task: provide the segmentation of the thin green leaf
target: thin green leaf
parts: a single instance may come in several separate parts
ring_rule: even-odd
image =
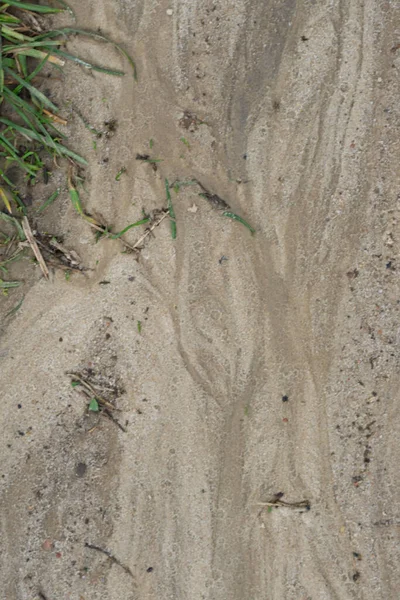
[[[1,35],[7,39],[12,40],[26,41],[27,40],[29,41],[30,38],[18,32],[4,24],[2,24],[1,27]]]
[[[26,237],[21,224],[17,218],[7,214],[3,212],[0,212],[0,219],[4,221],[12,224],[16,228],[18,236],[20,240],[21,241],[25,241]]]
[[[35,172],[30,166],[25,164],[19,157],[10,143],[4,136],[5,135],[0,134],[0,145],[6,150],[7,154],[7,159],[11,160],[15,160],[20,166],[24,170],[31,175],[34,176]]]
[[[0,23],[8,23],[17,24],[21,23],[21,20],[16,17],[12,15],[2,13],[3,10],[7,10],[8,6],[4,5],[0,10],[1,14],[0,15]]]
[[[91,70],[100,72],[116,76],[124,76],[125,74],[124,72],[117,70],[111,69],[90,63],[76,56],[63,51],[54,49],[52,53],[74,62]]]
[[[60,45],[64,44],[64,42],[60,40],[53,41],[49,40],[44,41],[42,40],[38,41],[34,40],[29,42],[25,42],[24,44],[10,45],[4,45],[2,50],[6,53],[14,51],[18,51],[31,48],[44,47],[51,51],[52,48],[48,47],[54,46],[56,47]]]
[[[28,75],[27,64],[27,62],[25,54],[22,52],[23,53],[17,55],[16,58],[20,66],[20,69],[22,72],[24,79],[26,79]]]
[[[35,97],[44,105],[50,108],[54,112],[58,113],[58,107],[53,104],[45,95],[32,85],[22,78],[14,71],[6,67],[5,70],[6,74],[10,75],[14,79],[30,92],[31,96]]]
[[[132,228],[135,227],[148,223],[151,220],[148,218],[146,218],[129,225],[121,231],[119,233],[107,235],[111,239],[117,239],[119,238]]]
[[[236,214],[228,211],[222,212],[223,216],[224,216],[237,221],[244,225],[244,226],[250,230],[253,235],[255,233],[255,229],[248,223],[242,218]]]
[[[12,211],[10,201],[7,195],[7,194],[6,190],[2,187],[0,187],[0,197],[7,209],[10,214],[12,213]]]
[[[68,12],[75,18],[76,18],[75,14],[72,8],[63,0],[56,0],[56,2],[62,6],[64,10]]]
[[[14,308],[12,308],[9,312],[6,313],[5,317],[7,318],[16,314],[21,307],[23,303],[24,299],[24,295]]]
[[[169,183],[167,179],[165,179],[165,183],[167,202],[168,209],[170,218],[171,230],[171,235],[172,239],[176,239],[177,234],[176,223],[176,219],[174,209],[172,203],[171,195],[169,185]]]
[[[4,290],[19,287],[21,284],[21,282],[15,281],[5,281],[1,279],[0,280],[0,289],[2,289]]]
[[[0,96],[4,95],[3,94],[4,84],[4,78],[3,59],[2,39],[1,34],[0,37]]]
[[[18,7],[18,8],[34,12],[45,14],[57,13],[62,12],[62,9],[58,9],[47,6],[43,6],[35,4],[21,2],[18,0],[7,0],[6,4],[10,6]]]
[[[49,144],[44,136],[40,134],[33,130],[22,127],[13,122],[6,118],[0,117],[0,122],[4,123],[8,125],[29,139],[39,141],[47,147],[49,147]],[[67,156],[71,158],[84,165],[88,164],[86,160],[82,157],[54,140],[54,150],[61,155]],[[0,146],[2,137],[0,133]],[[25,164],[24,169],[28,170]],[[17,155],[16,160],[19,159]]]
[[[49,198],[37,209],[37,214],[41,213],[56,200],[60,193],[60,188],[57,188]]]
[[[68,182],[69,192],[72,204],[77,213],[90,223],[95,224],[93,225],[100,226],[95,219],[86,214],[83,208],[80,198],[79,193],[75,187],[70,178]]]
[[[55,37],[59,35],[67,35],[75,34],[87,36],[96,39],[104,41],[113,45],[127,60],[131,66],[133,71],[133,77],[137,82],[137,71],[136,66],[133,60],[129,54],[118,44],[103,35],[89,30],[85,30],[74,28],[67,27],[60,29],[51,31],[41,35],[35,39],[42,39],[46,37]]]
[[[142,328],[142,324],[140,320],[139,321],[138,319],[137,324],[138,333],[141,334]]]
[[[118,172],[115,178],[116,181],[119,181],[123,173],[124,174],[126,172],[126,168],[124,167],[122,167]]]

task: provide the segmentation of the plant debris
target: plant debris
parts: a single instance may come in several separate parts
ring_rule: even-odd
[[[94,550],[103,554],[114,563],[118,565],[120,567],[135,580],[135,578],[130,568],[119,561],[109,550],[105,549],[93,544],[86,542],[84,547]]]

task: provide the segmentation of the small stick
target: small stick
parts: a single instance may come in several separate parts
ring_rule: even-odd
[[[115,406],[100,396],[99,394],[90,383],[85,380],[76,373],[68,372],[67,375],[71,376],[76,380],[94,396],[99,403],[112,410],[117,410]]]
[[[77,266],[73,266],[65,265],[58,263],[54,261],[48,260],[47,263],[51,267],[65,271],[76,271],[82,273],[82,269],[81,269]]]
[[[115,425],[125,433],[127,433],[127,432],[126,428],[121,425],[121,424],[112,414],[106,407],[102,413],[102,414],[106,415]]]
[[[281,500],[277,499],[271,502],[260,502],[255,504],[258,506],[277,507],[300,508],[305,508],[309,511],[311,507],[309,501],[306,500],[292,503],[285,502]]]
[[[49,279],[49,272],[43,257],[39,249],[35,239],[32,232],[29,222],[25,215],[22,220],[22,225],[24,233],[38,262],[41,269],[46,279]]]
[[[96,230],[104,234],[110,233],[105,229],[105,228],[89,222],[89,225]],[[121,238],[118,238],[125,247],[131,250],[135,250],[135,246],[132,246]]]
[[[96,545],[86,542],[85,547],[95,550],[103,554],[114,563],[121,567],[121,568],[135,580],[135,578],[132,572],[129,567],[120,562],[109,550],[105,549],[102,548]]]
[[[169,211],[167,210],[163,212],[163,213],[159,220],[154,222],[139,239],[134,245],[132,248],[137,250],[142,243],[163,220],[169,215]]]

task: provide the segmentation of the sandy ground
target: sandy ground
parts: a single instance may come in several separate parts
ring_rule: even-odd
[[[173,242],[167,219],[156,229],[136,260],[116,239],[95,243],[92,230],[71,208],[66,192],[44,215],[32,220],[39,230],[63,235],[65,245],[77,251],[88,271],[66,281],[62,272],[52,271],[49,283],[31,263],[15,264],[10,275],[25,279],[25,286],[1,301],[3,315],[26,293],[17,315],[2,319],[0,351],[1,411],[1,533],[0,598],[7,600],[398,600],[400,587],[399,550],[399,374],[399,179],[399,6],[395,1],[227,0],[114,0],[73,1],[80,26],[98,28],[123,44],[137,60],[139,82],[89,74],[72,65],[50,88],[70,120],[71,145],[91,160],[82,197],[87,209],[119,230],[148,211],[166,206],[164,180],[197,179],[257,228],[254,237],[242,225],[219,215],[192,185],[173,194],[178,234]],[[68,370],[87,375],[120,410],[114,413],[125,432],[104,416],[88,415],[86,398],[69,384]],[[96,61],[128,70],[128,64],[108,46],[73,40],[68,47]],[[116,130],[96,141],[70,107],[75,105],[96,129],[115,117]],[[138,152],[162,159],[155,172],[149,164],[134,160]],[[142,233],[133,228],[124,238],[133,245]],[[267,507],[279,497],[281,502],[309,505]],[[198,116],[192,125],[182,118],[185,110]],[[114,179],[121,166],[128,170],[118,182]]]

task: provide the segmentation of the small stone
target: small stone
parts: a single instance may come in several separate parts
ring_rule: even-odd
[[[51,539],[47,539],[43,542],[42,547],[42,549],[45,551],[49,551],[53,549],[53,542]]]
[[[166,13],[168,16],[172,16],[173,14],[173,9],[168,9],[167,8]]]
[[[75,471],[77,476],[79,477],[83,477],[86,473],[87,469],[87,465],[85,463],[81,462],[79,462],[76,466]]]

